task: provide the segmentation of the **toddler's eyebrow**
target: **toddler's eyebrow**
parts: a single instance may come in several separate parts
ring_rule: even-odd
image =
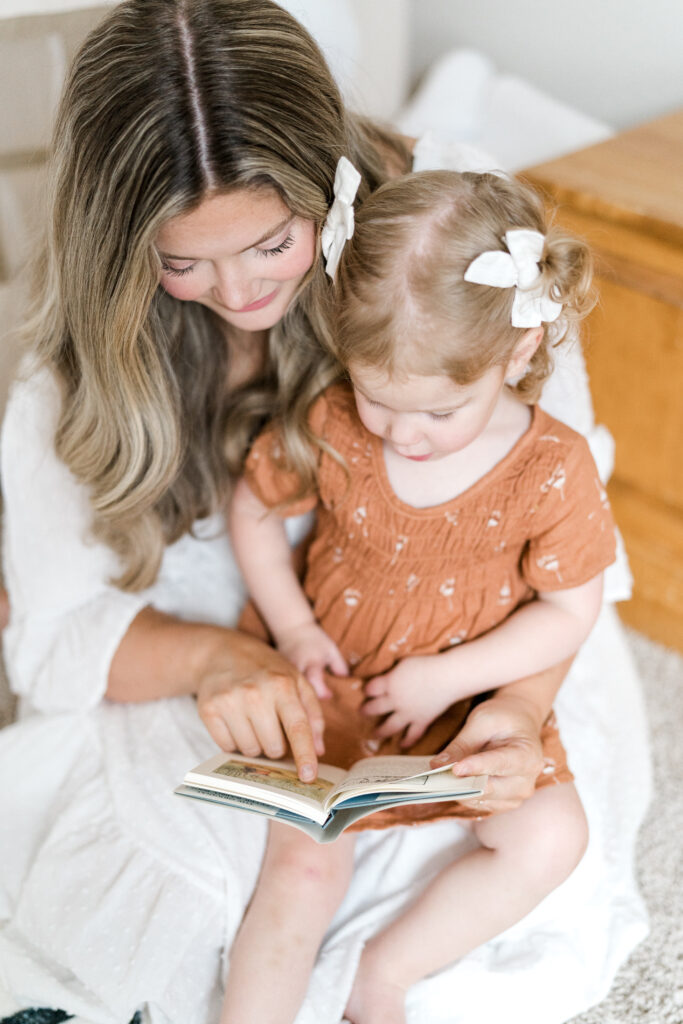
[[[251,243],[243,249],[238,252],[240,254],[260,245],[272,238],[279,233],[295,219],[293,214],[289,214],[286,218],[270,229],[257,240]],[[195,262],[199,258],[185,255],[176,255],[164,252],[159,249],[159,256],[163,259],[191,262]]]

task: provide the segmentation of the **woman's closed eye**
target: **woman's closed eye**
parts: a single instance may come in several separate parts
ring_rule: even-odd
[[[275,247],[263,249],[257,249],[257,252],[261,255],[266,257],[280,254],[290,248],[294,243],[294,238],[292,234],[288,234],[284,240]]]
[[[182,268],[175,268],[162,261],[161,265],[163,272],[176,277],[181,277],[190,273],[194,268],[196,264],[190,264],[189,266]]]
[[[436,413],[430,412],[429,415],[431,419],[439,421],[447,420],[453,417],[455,413],[455,410],[449,412],[443,413]]]
[[[279,255],[289,249],[295,242],[293,234],[288,234],[278,245],[270,248],[262,249],[255,249],[258,254],[266,257]],[[185,267],[181,268],[174,267],[162,260],[161,266],[164,273],[176,277],[182,277],[192,272],[195,268],[196,264],[192,263]]]

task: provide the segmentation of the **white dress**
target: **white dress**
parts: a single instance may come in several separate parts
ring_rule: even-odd
[[[3,428],[1,477],[5,503],[4,562],[13,615],[3,637],[7,667],[21,706],[18,722],[0,732],[0,1017],[30,1006],[61,1008],[87,1024],[126,1024],[140,1007],[151,1024],[216,1024],[226,957],[256,880],[267,828],[259,817],[174,796],[173,790],[187,769],[215,752],[190,697],[118,705],[103,699],[110,660],[132,619],[146,603],[188,619],[233,625],[245,594],[220,520],[198,523],[197,537],[185,537],[166,551],[158,581],[142,595],[123,594],[106,583],[115,566],[108,550],[87,540],[89,513],[86,494],[54,455],[52,441],[59,404],[58,389],[48,371],[42,370],[14,385]],[[560,1024],[607,993],[617,968],[647,931],[646,916],[632,876],[634,839],[649,796],[649,758],[639,686],[613,609],[608,606],[564,685],[558,703],[561,730],[591,824],[590,850],[573,876],[521,923],[448,969],[416,985],[409,995],[409,1024]],[[473,841],[456,821],[359,836],[355,880],[324,943],[297,1024],[336,1024],[341,1018],[363,941],[407,903],[440,866]],[[543,402],[548,411],[588,434],[600,466],[609,468],[610,436],[594,427],[582,361],[577,348],[549,382]],[[624,596],[629,576],[623,560],[610,579],[612,598]],[[415,157],[436,165],[435,146],[428,142]]]

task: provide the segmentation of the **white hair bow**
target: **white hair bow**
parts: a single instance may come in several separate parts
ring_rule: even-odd
[[[516,286],[510,321],[514,327],[529,328],[539,327],[543,322],[554,322],[561,313],[562,304],[551,299],[544,286],[538,264],[542,255],[545,239],[539,232],[527,229],[510,229],[504,236],[509,251],[487,251],[478,256],[467,268],[464,277],[469,282],[504,288]]]
[[[345,242],[353,236],[354,228],[354,211],[353,204],[361,179],[360,173],[346,157],[342,156],[338,161],[333,188],[335,198],[330,208],[322,230],[321,241],[323,254],[326,260],[326,272],[332,279],[334,277]]]

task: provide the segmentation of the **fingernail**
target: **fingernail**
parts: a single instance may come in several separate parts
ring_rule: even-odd
[[[448,754],[443,753],[436,756],[432,758],[432,764],[443,764],[447,763],[450,759]]]
[[[313,766],[309,764],[306,764],[301,766],[299,775],[302,781],[308,782],[313,780],[315,776],[315,771]]]

